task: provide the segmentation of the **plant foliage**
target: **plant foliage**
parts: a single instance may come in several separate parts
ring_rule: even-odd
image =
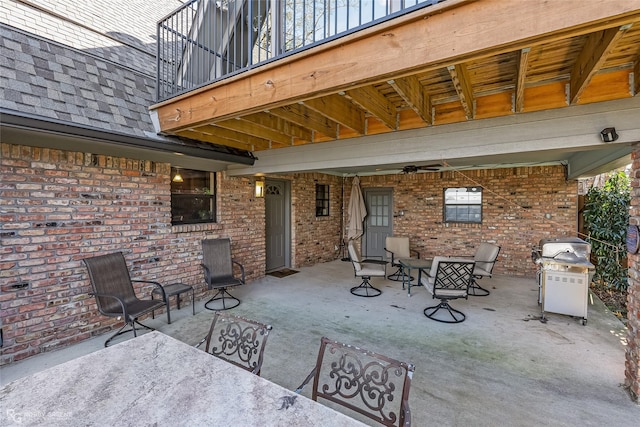
[[[624,291],[628,288],[627,267],[621,262],[626,256],[626,237],[629,218],[629,208],[631,199],[630,180],[624,172],[617,172],[608,179],[602,188],[593,187],[587,192],[584,214],[584,218],[589,237],[586,239],[592,244],[592,260],[595,256],[596,264],[595,279],[600,281],[602,285]]]

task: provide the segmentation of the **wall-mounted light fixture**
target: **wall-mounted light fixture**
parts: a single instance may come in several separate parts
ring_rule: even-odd
[[[255,183],[255,196],[256,198],[260,198],[264,197],[265,184],[264,177],[257,177]]]
[[[616,132],[615,128],[613,127],[603,129],[600,133],[600,134],[602,141],[606,143],[615,141],[617,140],[619,136]]]
[[[172,179],[172,181],[177,183],[181,183],[183,182],[183,178],[180,173],[179,169],[176,168],[176,172]]]

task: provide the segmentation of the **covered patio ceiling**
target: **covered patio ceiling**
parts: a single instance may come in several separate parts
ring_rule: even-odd
[[[640,16],[640,0],[527,2],[494,0],[447,0],[209,85],[150,107],[158,132],[252,151],[258,159],[253,166],[231,165],[226,169],[232,175],[317,171],[339,174],[399,173],[405,165],[430,165],[429,170],[502,167],[566,163],[570,178],[592,175],[627,163],[634,143],[640,141]],[[614,126],[620,138],[611,143],[602,143],[600,130]]]

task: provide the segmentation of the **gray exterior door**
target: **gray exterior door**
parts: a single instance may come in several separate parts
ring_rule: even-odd
[[[266,270],[267,272],[290,266],[290,223],[289,182],[272,180],[267,179],[265,183],[265,207],[266,259]]]
[[[364,189],[364,196],[368,214],[365,220],[365,230],[363,238],[363,254],[367,257],[382,257],[386,259],[387,255],[384,250],[386,237],[393,234],[392,214],[393,210],[392,202],[393,198],[393,190],[388,188],[373,188],[371,189]]]

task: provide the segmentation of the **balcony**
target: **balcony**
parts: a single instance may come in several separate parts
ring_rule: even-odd
[[[548,3],[486,0],[406,1],[332,1],[318,2],[298,0],[275,2],[266,1],[192,1],[159,23],[158,103],[151,107],[159,132],[257,152],[266,150],[383,135],[428,128],[522,115],[538,121],[535,113],[634,98],[640,88],[640,1],[610,2],[605,9],[599,2],[560,1]],[[387,160],[368,161],[371,168],[382,166],[394,167],[401,159]],[[584,117],[595,110],[576,107],[563,115]],[[535,156],[540,161],[559,161],[566,153],[556,156]],[[432,160],[427,155],[417,159],[413,153],[412,160],[425,162]],[[448,153],[448,160],[469,155]],[[558,146],[546,146],[544,151],[554,151]],[[630,106],[637,109],[637,96]],[[588,134],[598,135],[594,127]],[[334,169],[344,173],[353,169]]]

